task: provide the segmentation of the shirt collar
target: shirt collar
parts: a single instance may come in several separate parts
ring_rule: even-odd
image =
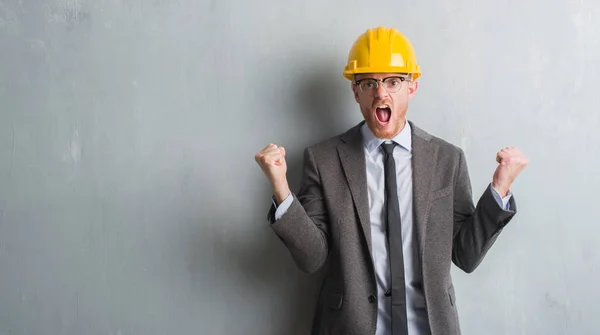
[[[365,147],[370,154],[376,149],[384,142],[386,141],[385,139],[377,138],[371,131],[365,122],[361,128],[361,132],[363,137],[363,142]],[[412,140],[410,123],[407,121],[405,121],[405,125],[401,132],[391,139],[406,150],[411,152],[412,148]]]

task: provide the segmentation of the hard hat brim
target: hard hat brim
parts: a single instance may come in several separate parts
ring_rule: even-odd
[[[343,74],[346,79],[350,80],[354,80],[354,75],[360,74],[373,73],[391,73],[404,74],[408,74],[412,75],[412,80],[415,80],[421,76],[421,72],[417,65],[417,70],[410,70],[403,67],[389,67],[367,68],[362,68],[351,70],[345,70]]]

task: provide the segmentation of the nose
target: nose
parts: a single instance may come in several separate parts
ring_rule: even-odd
[[[388,97],[389,96],[389,92],[384,88],[383,83],[379,83],[375,92],[375,98],[379,100],[381,100]]]

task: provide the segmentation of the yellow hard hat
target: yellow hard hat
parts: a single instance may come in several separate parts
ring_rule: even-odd
[[[404,73],[411,74],[414,81],[421,75],[419,64],[418,66],[414,49],[407,37],[395,29],[381,26],[376,28],[371,28],[359,36],[354,43],[349,53],[348,62],[344,70],[344,77],[353,81],[353,75],[361,73]]]

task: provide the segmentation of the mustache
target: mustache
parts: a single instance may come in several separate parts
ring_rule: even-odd
[[[387,100],[382,100],[380,101],[374,102],[371,107],[374,108],[377,106],[385,104],[389,106],[391,108],[393,105],[391,101]]]

